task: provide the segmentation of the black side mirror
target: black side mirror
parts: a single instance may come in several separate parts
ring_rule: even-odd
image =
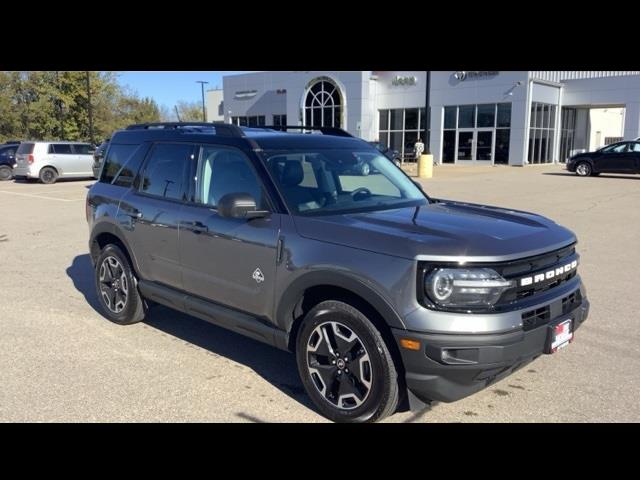
[[[228,218],[235,218],[246,219],[261,218],[269,216],[269,212],[264,210],[258,210],[255,199],[251,195],[244,193],[231,193],[223,196],[218,203],[217,209],[220,216]]]

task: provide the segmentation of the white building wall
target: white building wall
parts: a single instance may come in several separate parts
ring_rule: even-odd
[[[208,90],[205,95],[206,101],[206,109],[207,121],[211,122],[220,121],[224,121],[223,95],[223,91],[221,88],[216,90]]]
[[[555,82],[560,82],[564,80],[589,79],[610,77],[617,76],[640,75],[640,71],[531,71],[530,74],[531,78]]]

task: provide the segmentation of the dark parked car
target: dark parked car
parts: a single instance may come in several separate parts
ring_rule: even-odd
[[[573,172],[580,176],[596,176],[602,173],[620,173],[635,174],[640,173],[640,142],[636,141],[624,141],[606,146],[594,152],[581,153],[573,156],[567,162],[566,167],[568,171]]]
[[[16,164],[16,152],[19,146],[19,142],[14,144],[6,144],[0,145],[0,181],[4,181],[9,180],[13,178],[13,170]]]
[[[396,165],[400,166],[402,158],[401,154],[398,150],[392,149],[383,144],[379,142],[367,142],[382,153],[388,158],[393,161]]]
[[[94,152],[94,161],[92,167],[93,174],[94,178],[98,179],[99,177],[100,171],[106,150],[109,144],[110,139],[106,139],[105,141],[98,146]]]
[[[577,238],[570,230],[534,213],[432,198],[373,147],[341,130],[322,127],[322,135],[294,134],[230,124],[138,124],[113,134],[98,181],[89,189],[86,202],[90,254],[95,270],[95,286],[100,309],[109,320],[124,325],[140,322],[156,302],[295,354],[302,384],[320,412],[334,421],[374,422],[400,409],[425,407],[423,401],[455,401],[495,383],[543,354],[551,354],[568,345],[588,315],[589,303],[578,270]],[[361,177],[344,172],[361,155],[367,156],[378,174]]]

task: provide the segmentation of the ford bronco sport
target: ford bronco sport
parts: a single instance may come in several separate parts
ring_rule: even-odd
[[[86,208],[97,293],[105,317],[123,326],[141,321],[152,303],[162,304],[296,354],[301,381],[319,411],[333,421],[360,422],[379,420],[401,408],[416,409],[431,401],[456,401],[497,381],[541,355],[552,353],[570,343],[590,308],[577,268],[579,260],[574,233],[545,218],[526,212],[432,198],[375,148],[339,129],[298,127],[244,128],[227,124],[138,124],[113,134],[99,179],[88,192]],[[370,161],[370,176],[353,173],[353,162]]]

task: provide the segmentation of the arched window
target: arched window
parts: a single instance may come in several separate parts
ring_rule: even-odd
[[[341,128],[341,122],[342,104],[340,92],[337,86],[328,80],[321,80],[313,84],[307,93],[305,100],[304,113],[304,122],[305,126],[321,126]]]

